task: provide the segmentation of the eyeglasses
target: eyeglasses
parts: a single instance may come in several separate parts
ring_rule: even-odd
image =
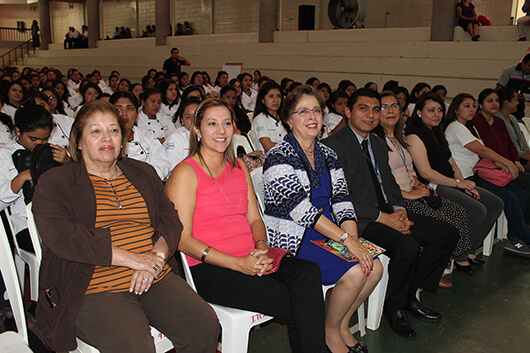
[[[303,117],[308,117],[311,113],[315,115],[316,116],[322,116],[323,114],[323,110],[320,108],[311,109],[305,108],[303,108],[299,110],[294,112],[293,114],[297,114]]]
[[[381,106],[381,111],[389,111],[390,109],[395,110],[399,110],[399,105],[396,103],[395,103],[391,105],[387,105],[385,104]]]

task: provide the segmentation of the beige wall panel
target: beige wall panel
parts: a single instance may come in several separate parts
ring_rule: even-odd
[[[510,25],[510,18],[512,11],[512,1],[506,0],[474,0],[471,2],[475,5],[477,14],[486,16],[490,19],[493,25]]]
[[[115,27],[121,27],[130,28],[133,38],[137,36],[138,34],[136,27],[136,1],[126,1],[122,0],[118,2],[112,1],[107,1],[103,2],[101,7],[102,17],[101,21],[103,25],[103,30],[101,34],[101,38],[106,38],[106,36],[112,37],[115,31]],[[146,27],[144,26],[142,30]]]
[[[84,4],[76,3],[71,3],[73,8],[70,8],[69,3],[52,1],[50,3],[52,39],[52,42],[57,43],[62,43],[70,26],[74,27],[81,32],[81,27],[85,24],[84,15]]]
[[[248,0],[244,1],[238,0],[216,0],[214,3],[214,33],[218,34],[231,33],[249,33],[258,31],[259,15],[259,0]]]
[[[37,4],[33,4],[31,11],[29,5],[0,5],[0,27],[17,28],[17,21],[24,21],[27,29],[31,28],[32,22],[34,20],[39,20],[39,15],[38,8]]]
[[[175,29],[177,23],[182,23],[182,24],[186,21],[190,22],[191,27],[194,29],[194,34],[198,34],[211,33],[211,24],[203,18],[202,9],[202,4],[205,0],[174,0],[174,7]],[[214,0],[210,0],[210,3],[215,1]]]
[[[139,21],[138,22],[139,26],[138,30],[137,35],[141,36],[143,31],[145,31],[147,25],[151,25],[151,26],[155,24],[155,0],[139,0],[138,5],[138,17]]]

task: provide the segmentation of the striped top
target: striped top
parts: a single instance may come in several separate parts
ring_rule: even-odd
[[[112,245],[131,252],[140,253],[149,253],[153,247],[151,238],[154,231],[149,216],[147,206],[143,197],[124,174],[111,181],[94,175],[89,175],[95,191],[97,209],[95,227],[110,229]],[[134,270],[126,267],[116,266],[96,266],[90,282],[85,294],[90,294],[104,292],[123,292],[128,291]],[[155,283],[164,277],[170,271],[167,263]]]

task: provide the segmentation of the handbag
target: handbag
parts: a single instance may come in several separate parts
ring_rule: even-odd
[[[442,201],[440,197],[436,192],[436,190],[429,189],[430,193],[429,196],[425,197],[424,196],[424,201],[425,201],[427,205],[433,209],[438,209],[441,205],[442,207]]]
[[[275,272],[279,269],[280,264],[282,260],[286,255],[290,253],[290,251],[286,249],[275,247],[270,247],[268,253],[268,257],[274,260],[272,264],[272,268],[263,275],[266,275],[271,274]]]
[[[477,163],[473,169],[474,172],[478,174],[479,177],[493,184],[501,187],[505,186],[512,181],[512,177],[510,173],[506,173],[495,165],[491,160],[483,158]]]

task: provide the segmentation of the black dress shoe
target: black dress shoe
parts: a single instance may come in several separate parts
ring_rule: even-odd
[[[474,272],[473,268],[469,265],[462,265],[458,264],[455,260],[454,264],[457,270],[470,274],[473,274]]]
[[[366,346],[360,342],[359,342],[354,346],[347,346],[349,350],[349,353],[368,353],[368,350]]]
[[[407,317],[405,310],[401,309],[392,312],[384,311],[384,315],[390,322],[392,329],[400,335],[406,338],[412,338],[416,336],[416,333]]]
[[[439,321],[441,318],[441,314],[438,313],[425,307],[416,299],[414,299],[408,309],[406,310],[410,313],[419,319],[426,321],[432,322]]]
[[[477,257],[474,259],[468,258],[468,262],[471,264],[478,265],[484,265],[485,263],[486,262],[481,259]]]

